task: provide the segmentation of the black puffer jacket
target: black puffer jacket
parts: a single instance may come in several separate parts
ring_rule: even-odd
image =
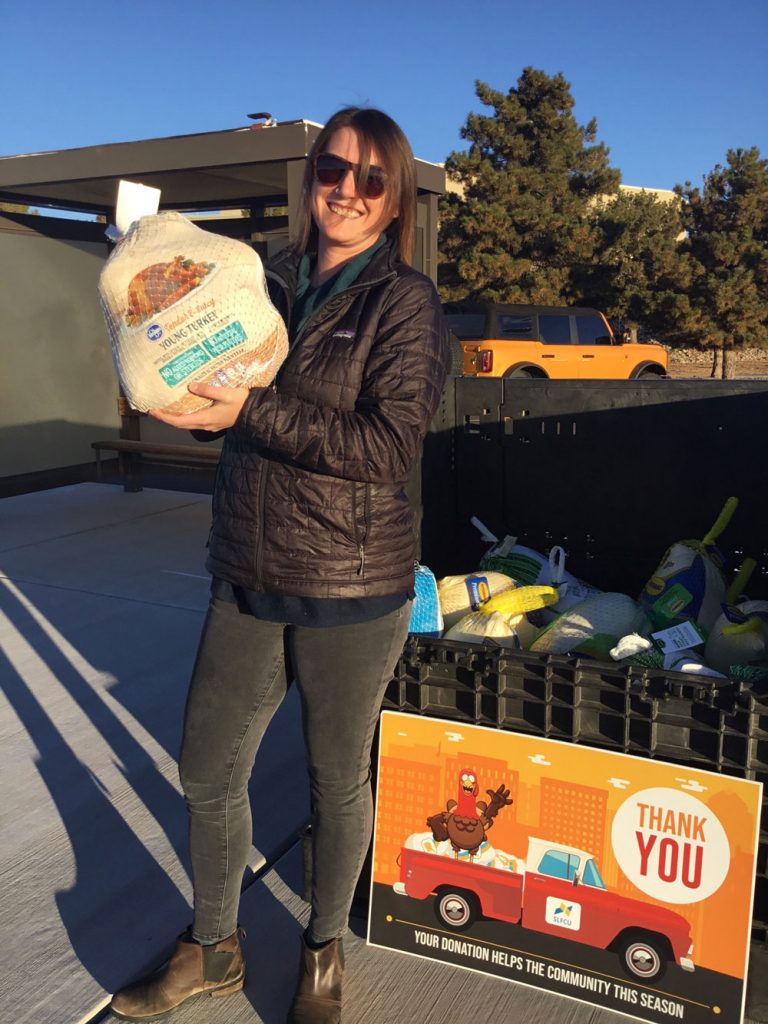
[[[389,240],[376,253],[353,285],[317,309],[297,334],[273,388],[253,388],[234,427],[227,432],[218,471],[207,566],[211,574],[251,589],[294,596],[332,598],[363,597],[403,592],[413,585],[414,540],[411,510],[403,488],[439,402],[449,360],[448,333],[432,281],[398,260],[395,244]],[[282,251],[267,270],[272,300],[289,323],[299,260],[291,250]]]

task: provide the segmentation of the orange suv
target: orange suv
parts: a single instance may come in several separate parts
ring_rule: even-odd
[[[662,378],[667,375],[668,358],[666,350],[658,344],[632,343],[616,337],[603,314],[592,308],[504,304],[473,306],[462,304],[447,304],[444,308],[450,328],[459,340],[463,353],[463,375],[483,377],[531,377],[561,379],[615,379]]]

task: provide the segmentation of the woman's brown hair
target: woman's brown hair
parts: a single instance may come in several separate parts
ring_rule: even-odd
[[[412,262],[415,241],[416,211],[416,170],[412,150],[404,134],[395,121],[382,111],[372,108],[347,107],[340,110],[330,118],[319,134],[307,158],[295,233],[292,244],[302,255],[312,245],[316,231],[311,211],[311,198],[315,156],[326,151],[331,138],[336,131],[348,127],[357,133],[361,150],[361,164],[359,180],[366,180],[371,153],[374,147],[383,166],[387,182],[387,212],[391,218],[389,231],[394,230],[401,258],[406,262]]]

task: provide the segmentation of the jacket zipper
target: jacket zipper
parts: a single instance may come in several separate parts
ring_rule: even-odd
[[[362,546],[363,544],[363,555],[361,567],[361,576],[363,573],[364,567],[365,545],[367,541],[367,537],[370,519],[370,505],[371,485],[367,481],[365,485],[364,508],[364,528]]]
[[[265,460],[262,460],[257,493],[257,501],[259,530],[256,542],[256,553],[254,569],[258,591],[263,589],[262,576],[263,548],[265,529],[264,515],[265,507],[266,479],[266,468],[268,464]]]
[[[266,460],[262,460],[257,492],[258,532],[255,545],[254,572],[255,589],[263,590],[262,574],[265,527],[265,511],[266,477],[269,465]],[[265,270],[265,276],[273,279],[282,290],[287,302],[288,321],[290,321],[293,298],[292,294],[285,279],[271,270]],[[270,387],[273,392],[277,392],[277,374]]]
[[[213,486],[211,494],[211,522],[205,547],[209,550],[214,531],[215,513],[215,499],[221,473],[221,466],[224,453],[224,447],[226,443],[225,439],[216,467]]]
[[[365,544],[367,536],[367,526],[369,510],[369,485],[365,484],[363,507],[363,516],[362,533],[359,525],[357,508],[358,502],[358,482],[352,480],[352,515],[354,540],[359,560],[357,575],[362,577],[365,566]]]
[[[363,576],[365,569],[365,547],[367,539],[368,527],[370,515],[370,484],[365,482],[364,489],[363,518],[363,527],[361,536],[358,525],[356,509],[357,505],[357,484],[353,480],[353,498],[354,520],[355,537],[359,559],[359,563],[357,571],[357,576]]]

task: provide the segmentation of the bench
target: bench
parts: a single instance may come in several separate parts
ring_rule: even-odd
[[[148,457],[156,461],[173,464],[182,463],[216,464],[221,453],[219,448],[205,445],[184,445],[168,444],[137,440],[117,439],[91,442],[91,446],[94,450],[96,458],[96,481],[102,480],[101,452],[108,451],[119,453],[120,472],[123,479],[125,490],[137,491],[142,489],[141,477],[135,470],[143,457]]]

